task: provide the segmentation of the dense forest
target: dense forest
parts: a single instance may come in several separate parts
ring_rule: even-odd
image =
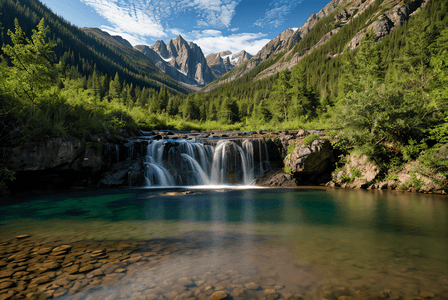
[[[350,149],[356,147],[378,160],[388,169],[419,157],[444,174],[448,174],[448,163],[439,159],[447,156],[448,130],[448,4],[443,0],[432,0],[416,15],[377,43],[373,32],[367,33],[360,46],[353,51],[346,48],[347,42],[379,11],[382,1],[378,0],[360,16],[345,26],[326,43],[307,54],[291,71],[285,70],[265,79],[256,80],[257,74],[284,57],[284,52],[262,63],[243,77],[206,93],[202,92],[193,93],[157,70],[155,66],[145,62],[133,62],[57,16],[36,0],[2,0],[0,4],[2,15],[0,81],[0,113],[2,154],[26,141],[68,134],[82,137],[95,132],[144,129],[226,129],[239,130],[317,128],[333,129],[339,148]],[[337,26],[332,14],[318,22],[310,32],[294,47],[294,52],[301,52],[312,47],[324,35]]]

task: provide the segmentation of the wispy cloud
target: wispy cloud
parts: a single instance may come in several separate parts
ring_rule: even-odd
[[[125,34],[132,36],[131,40],[144,40],[145,37],[160,38],[167,37],[168,34],[179,29],[170,27],[168,20],[184,15],[183,17],[193,24],[190,25],[199,28],[209,27],[220,28],[229,27],[234,16],[236,8],[241,0],[176,0],[172,1],[160,0],[80,0],[90,6],[100,15],[108,21],[113,26],[103,26],[102,29],[112,34]],[[188,18],[184,17],[188,13]],[[191,16],[195,16],[192,21]]]
[[[159,20],[152,14],[146,11],[144,6],[142,5],[142,1],[131,1],[124,3],[122,1],[106,0],[80,0],[94,8],[96,12],[107,20],[114,26],[113,28],[105,26],[101,28],[109,32],[113,31],[123,33],[134,35],[138,39],[145,36],[162,37],[167,36]]]
[[[211,53],[217,53],[225,50],[229,50],[235,53],[244,50],[254,55],[265,45],[270,41],[270,39],[263,39],[267,34],[257,33],[248,33],[234,34],[227,36],[222,36],[221,34],[217,34],[217,32],[210,32],[210,30],[203,31],[196,31],[192,33],[196,36],[196,40],[195,38],[193,42],[200,46],[205,56]],[[223,49],[223,45],[225,45],[226,49]]]
[[[253,25],[263,27],[277,27],[283,24],[285,16],[291,12],[295,7],[304,0],[293,1],[289,0],[275,0],[268,5],[272,8],[267,9],[264,16],[256,21]]]

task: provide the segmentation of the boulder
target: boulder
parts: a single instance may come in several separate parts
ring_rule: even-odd
[[[369,161],[367,156],[363,154],[354,154],[349,157],[348,161],[338,173],[333,174],[334,181],[333,179],[334,184],[328,183],[327,182],[327,186],[338,186],[354,188],[368,188],[372,181],[379,175],[380,169],[376,163]],[[350,180],[346,179],[350,178]]]
[[[254,181],[254,185],[258,186],[273,187],[297,187],[298,185],[296,180],[292,175],[287,173],[282,170],[274,171],[275,170],[271,170],[266,172],[261,176]]]
[[[322,175],[329,173],[334,162],[334,158],[332,146],[328,140],[315,140],[309,146],[296,144],[294,151],[285,158],[285,168],[289,168],[294,178],[304,181],[304,182],[317,183]]]

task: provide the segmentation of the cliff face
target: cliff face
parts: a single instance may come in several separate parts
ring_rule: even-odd
[[[141,52],[151,59],[160,70],[169,76],[184,83],[194,85],[205,85],[216,79],[204,56],[199,46],[191,42],[187,42],[180,35],[166,44],[162,41],[159,41],[150,47],[140,45],[133,48]]]

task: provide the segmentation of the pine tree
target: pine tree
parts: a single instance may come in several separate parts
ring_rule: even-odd
[[[12,41],[13,45],[4,45],[2,48],[3,52],[10,57],[13,67],[9,70],[8,75],[11,86],[17,94],[21,97],[22,95],[35,104],[39,93],[47,89],[52,85],[56,78],[56,73],[51,64],[53,57],[53,49],[56,44],[51,41],[46,42],[46,38],[49,33],[49,28],[44,26],[44,19],[41,20],[37,26],[37,29],[33,29],[31,39],[27,38],[24,32],[21,28],[17,19],[15,19],[15,33],[8,29],[8,34]]]
[[[117,72],[113,81],[110,82],[109,87],[109,98],[110,100],[115,99],[119,99],[121,96],[121,90],[122,92],[121,84],[119,78],[118,72]]]

